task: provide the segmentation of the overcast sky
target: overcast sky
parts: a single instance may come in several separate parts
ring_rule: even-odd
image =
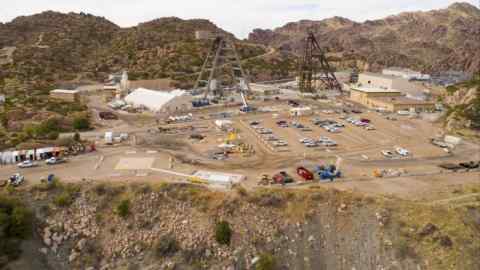
[[[186,19],[195,18],[204,18],[212,21],[222,28],[233,33],[240,38],[245,38],[253,28],[273,28],[281,26],[288,22],[304,19],[318,20],[334,16],[340,16],[361,22],[368,19],[376,19],[406,11],[426,10],[444,8],[457,1],[449,0],[364,0],[360,1],[350,0],[217,0],[67,0],[12,0],[0,7],[0,22],[7,22],[20,15],[29,15],[47,10],[52,10],[64,12],[85,12],[104,17],[121,26],[133,26],[139,23],[165,16],[174,16]],[[479,6],[479,0],[464,0],[470,3]]]

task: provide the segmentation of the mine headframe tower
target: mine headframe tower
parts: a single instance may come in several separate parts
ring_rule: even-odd
[[[301,92],[311,93],[315,92],[317,86],[316,81],[319,81],[323,86],[323,88],[330,90],[343,90],[334,73],[334,72],[317,40],[314,35],[313,32],[309,31],[304,43],[304,52],[300,64],[298,86]]]
[[[242,111],[247,112],[251,110],[251,108],[247,102],[246,96],[250,94],[251,90],[248,78],[243,68],[234,43],[231,39],[222,34],[216,34],[212,36],[213,42],[201,69],[200,73],[195,84],[195,90],[203,89],[203,99],[208,100],[209,95],[215,97],[222,97],[227,96],[228,92],[237,92],[241,95],[243,104]]]

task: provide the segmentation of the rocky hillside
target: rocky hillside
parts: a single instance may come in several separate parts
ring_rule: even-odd
[[[7,265],[7,269],[230,269],[257,269],[262,270],[291,269],[478,269],[480,262],[477,256],[480,242],[472,240],[480,237],[480,209],[474,203],[452,209],[441,206],[435,207],[393,199],[364,197],[360,195],[316,188],[292,191],[277,189],[246,190],[240,187],[231,192],[212,191],[198,186],[174,184],[149,185],[145,184],[63,184],[57,180],[52,186],[38,185],[25,190],[15,190],[15,198],[0,191],[1,212],[0,228],[9,228],[11,223],[22,227],[22,232],[5,230],[6,234],[0,234],[1,244],[6,240],[11,244],[8,249],[0,249],[0,267]]]
[[[480,130],[480,73],[471,80],[471,81],[448,87],[444,99],[449,109],[446,121],[446,127],[448,131],[455,132],[467,128]]]
[[[89,79],[94,80],[103,80],[108,73],[128,69],[133,78],[159,78],[180,76],[180,80],[192,80],[191,76],[184,76],[197,72],[210,45],[207,41],[198,41],[194,39],[194,31],[199,30],[207,30],[215,32],[225,32],[207,20],[183,20],[176,18],[164,18],[140,24],[136,27],[126,28],[121,28],[103,18],[81,13],[73,13],[65,14],[49,11],[27,17],[20,17],[6,24],[0,24],[0,47],[16,47],[13,57],[13,63],[4,65],[0,74],[0,88],[2,84],[2,79],[15,77],[23,81],[47,81],[52,82]],[[248,58],[265,53],[263,46],[248,44],[237,40],[240,54],[242,58]]]
[[[466,3],[456,3],[445,9],[426,12],[408,12],[378,20],[369,21],[358,23],[339,17],[318,21],[310,21],[306,20],[289,23],[284,26],[271,30],[256,29],[249,36],[250,41],[291,51],[300,52],[302,45],[302,41],[307,30],[311,29],[316,35],[321,45],[326,47],[332,52],[343,57],[346,61],[356,59],[361,68],[376,70],[386,66],[403,66],[431,72],[452,69],[473,72],[480,70],[480,10],[474,6]]]

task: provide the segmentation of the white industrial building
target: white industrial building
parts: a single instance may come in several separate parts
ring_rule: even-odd
[[[424,74],[420,72],[405,68],[393,67],[388,67],[390,68],[383,69],[382,74],[384,75],[388,75],[392,76],[399,77],[409,80],[415,80],[426,81],[431,79],[431,76],[427,74]]]
[[[402,77],[374,73],[366,72],[359,74],[358,86],[365,88],[374,88],[386,90],[393,90],[398,91],[405,95],[409,98],[417,100],[426,100],[427,97],[426,92],[422,86],[416,83],[410,82],[409,80]]]
[[[185,91],[179,89],[171,91],[161,91],[151,90],[143,88],[140,88],[135,90],[125,97],[125,102],[135,108],[145,108],[153,112],[170,112],[183,111],[187,110],[192,109],[192,101],[193,99],[191,95]]]

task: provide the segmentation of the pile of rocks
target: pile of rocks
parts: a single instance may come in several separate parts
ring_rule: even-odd
[[[95,221],[96,207],[88,204],[84,198],[78,198],[70,208],[61,210],[51,217],[46,220],[46,225],[40,233],[46,247],[56,254],[60,246],[69,240],[69,243],[75,243],[69,257],[69,261],[72,262],[78,257],[85,246],[87,239],[95,239],[100,231],[99,227]],[[42,249],[43,254],[48,252],[44,249]]]

